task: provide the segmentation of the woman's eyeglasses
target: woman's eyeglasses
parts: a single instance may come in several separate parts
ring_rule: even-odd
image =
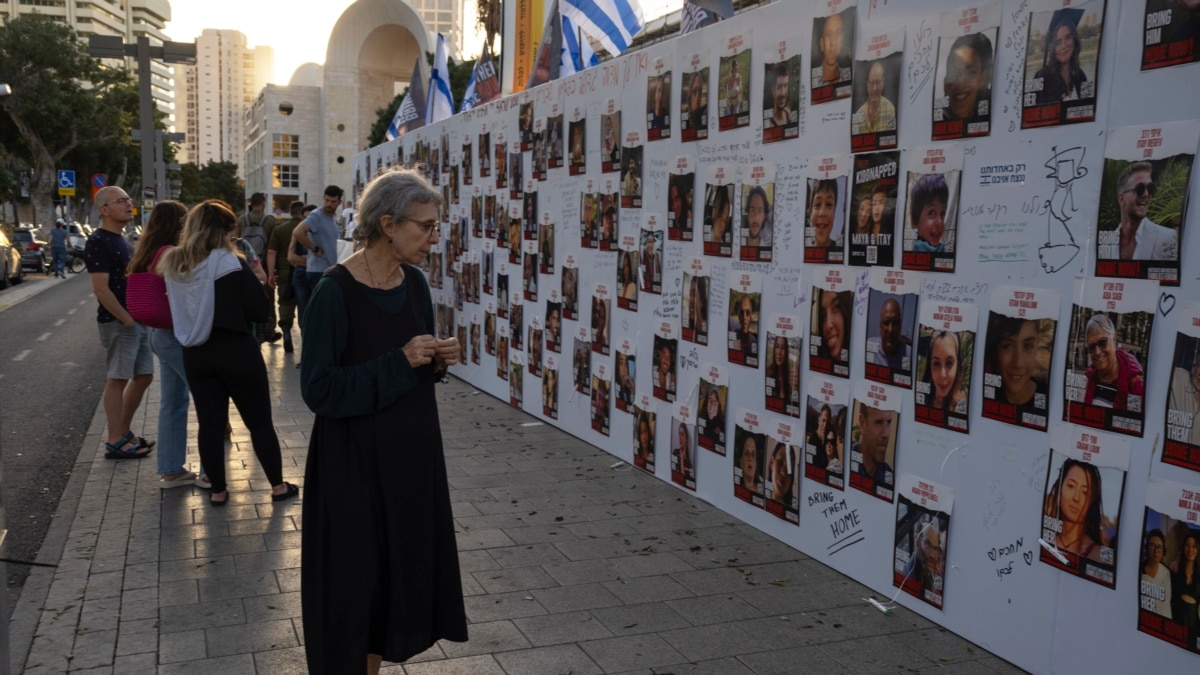
[[[418,225],[426,236],[436,233],[440,233],[440,221],[438,220],[420,221],[405,217],[403,217],[399,220],[411,222]]]

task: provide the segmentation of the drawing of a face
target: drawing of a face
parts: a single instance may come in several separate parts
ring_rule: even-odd
[[[927,203],[918,215],[917,230],[919,237],[935,248],[941,245],[945,229],[946,204],[936,199]]]

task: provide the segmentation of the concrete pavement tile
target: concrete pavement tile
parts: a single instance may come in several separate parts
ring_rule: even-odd
[[[152,562],[129,565],[126,569],[123,581],[123,589],[127,592],[131,590],[158,588],[158,558],[156,554]]]
[[[504,533],[517,545],[524,545],[542,543],[551,543],[557,545],[561,542],[570,542],[576,540],[576,536],[564,527],[560,525],[550,525],[541,524],[534,526],[525,526],[504,529]]]
[[[71,670],[112,666],[116,646],[117,630],[114,628],[110,630],[92,632],[78,635],[75,640],[71,653]]]
[[[458,557],[460,570],[464,572],[473,572],[499,569],[499,565],[495,561],[487,550],[473,550],[469,551],[458,551]]]
[[[511,621],[500,621],[472,624],[469,628],[469,642],[453,642],[445,640],[438,642],[446,658],[456,658],[516,650],[529,648],[532,644]]]
[[[650,577],[628,578],[602,582],[603,586],[627,604],[632,604],[663,601],[689,597],[694,597],[693,593],[666,575]]]
[[[668,601],[664,603],[689,621],[693,626],[699,626],[760,618],[764,616],[759,610],[732,594],[717,595]]]
[[[299,592],[286,592],[245,598],[243,602],[246,612],[247,622],[259,622],[290,618],[297,618],[301,616],[300,597]]]
[[[916,614],[898,611],[899,607],[895,608],[888,614],[884,614],[862,600],[855,602],[843,595],[843,602],[852,601],[847,606],[810,611],[803,614],[816,627],[836,631],[844,639],[913,632],[918,629],[930,628],[930,624]]]
[[[273,675],[307,675],[308,671],[303,647],[295,647],[254,653],[254,662],[258,673]]]
[[[160,583],[190,579],[198,579],[216,576],[228,576],[236,573],[233,556],[222,556],[214,558],[200,558],[161,562],[159,571]]]
[[[158,675],[256,675],[253,654],[239,654],[236,655],[167,664],[159,666]]]
[[[671,532],[679,530],[686,530],[694,527],[693,522],[681,513],[667,513],[666,514],[633,516],[621,520],[630,525],[635,531],[645,534],[650,533]]]
[[[157,618],[159,605],[158,598],[158,585],[150,588],[127,590],[122,594],[120,603],[121,621],[127,621],[149,618]]]
[[[505,671],[491,655],[482,655],[443,660],[406,664],[402,671],[408,675],[506,675]]]
[[[300,590],[300,584],[301,570],[298,568],[290,568],[288,569],[275,570],[275,575],[281,592],[294,592]]]
[[[499,654],[495,657],[508,675],[541,675],[549,673],[568,673],[572,675],[591,675],[605,672],[576,644],[554,646],[543,647]]]
[[[520,567],[532,565],[548,565],[567,561],[566,557],[552,545],[543,543],[518,546],[492,548],[488,551],[501,568]]]
[[[567,528],[578,537],[610,538],[614,537],[631,538],[641,533],[626,519],[613,519],[598,521],[586,521],[568,524]]]
[[[76,632],[83,633],[116,628],[121,616],[121,598],[118,596],[91,600],[83,600],[80,610]]]
[[[623,604],[621,600],[598,583],[551,588],[537,589],[530,592],[549,613],[559,613],[614,606]]]
[[[591,582],[621,579],[621,573],[605,559],[596,559],[562,563],[544,566],[545,570],[560,584],[564,586],[571,586]]]
[[[936,664],[946,665],[951,663],[977,660],[983,652],[969,641],[941,627],[935,627],[904,634],[904,643]]]
[[[234,521],[255,519],[260,516],[254,503],[248,503],[246,497],[237,497],[246,494],[245,489],[239,491],[237,487],[231,483],[229,487],[231,503],[219,509],[212,507],[207,501],[193,511],[193,521],[197,523],[203,523],[216,526]]]
[[[499,593],[559,586],[558,582],[553,578],[540,566],[532,566],[476,572],[470,574],[474,581],[487,593]]]
[[[226,626],[206,629],[205,634],[207,649],[209,656],[217,657],[235,654],[250,653],[298,646],[299,642],[292,622],[287,619],[249,623],[244,625]]]
[[[230,537],[247,534],[260,534],[270,532],[289,532],[297,530],[296,522],[290,517],[273,519],[240,520],[227,523],[224,528]]]
[[[452,514],[454,518],[470,517],[483,515],[475,505],[469,502],[457,501],[451,504]]]
[[[89,576],[83,599],[92,599],[119,596],[122,589],[124,570],[110,572],[94,573]]]
[[[115,658],[112,670],[111,672],[119,674],[135,674],[142,673],[151,674],[157,672],[157,655],[152,652],[147,653],[139,653],[127,655],[120,655]]]
[[[246,535],[202,538],[196,541],[196,551],[197,557],[215,557],[248,553],[265,552],[267,548],[262,535],[258,534],[248,534]]]
[[[671,577],[697,595],[710,595],[724,593],[734,593],[752,588],[747,576],[735,569],[727,568],[716,568],[716,569],[688,571],[672,573]]]
[[[251,573],[202,579],[198,581],[199,601],[204,603],[279,593],[275,575],[270,570]]]
[[[740,655],[739,660],[760,675],[793,675],[797,673],[820,673],[824,675],[833,675],[857,673],[858,671],[848,669],[816,646],[804,646]]]
[[[697,662],[690,662],[671,665],[656,669],[655,672],[668,673],[675,675],[753,675],[753,671],[734,657],[730,657]],[[629,671],[620,675],[645,675],[646,671],[644,669]]]
[[[689,627],[689,622],[663,603],[648,603],[594,609],[590,611],[614,636],[622,636],[661,632]]]
[[[118,658],[124,656],[136,654],[152,653],[157,661],[158,635],[156,630],[134,632],[122,629],[119,634],[116,647],[115,654]]]
[[[928,659],[907,646],[906,640],[889,635],[878,635],[871,637],[865,637],[847,641],[821,644],[818,648],[846,668],[856,672],[879,671],[887,670],[893,672],[905,670],[919,670],[936,665]]]
[[[684,662],[688,660],[658,634],[644,634],[589,641],[578,645],[606,672],[615,672],[631,670],[635,668],[657,668],[674,663]]]
[[[748,543],[732,546],[720,546],[692,545],[685,550],[675,551],[679,556],[697,568],[709,568],[733,564],[754,565],[790,561],[810,561],[814,563],[808,568],[811,574],[823,571],[825,579],[836,572],[800,554],[797,550],[777,541],[760,543]]]
[[[660,636],[674,647],[690,661],[699,661],[751,653],[770,648],[770,643],[762,637],[753,634],[735,623],[723,623],[659,632]]]
[[[575,540],[555,543],[555,547],[569,560],[578,561],[618,557],[631,554],[635,550],[631,539],[624,537],[587,538],[587,535],[580,537],[572,532],[572,537],[579,537]]]
[[[456,535],[458,550],[463,551],[481,549],[489,549],[515,545],[502,530],[481,530],[467,531],[457,530]]]
[[[469,573],[460,573],[460,580],[464,597],[469,596],[483,595],[487,593],[483,586]]]
[[[642,555],[626,556],[609,560],[611,564],[619,571],[624,578],[631,578],[666,574],[696,569],[669,551]]]
[[[244,624],[246,619],[241,600],[225,600],[216,602],[169,606],[160,609],[160,633],[164,634],[216,627]]]
[[[266,544],[268,550],[279,550],[293,548],[298,548],[301,546],[302,534],[300,531],[288,531],[284,532],[272,532],[264,534],[263,538]]]
[[[615,635],[588,611],[567,613],[559,613],[543,616],[518,619],[513,622],[534,646],[543,646],[611,637]]]
[[[547,610],[533,598],[531,592],[521,592],[494,594],[468,597],[464,598],[467,616],[472,623],[477,623],[547,614]]]
[[[199,602],[198,581],[193,579],[162,583],[158,586],[159,591],[158,600],[160,607]]]
[[[234,557],[238,573],[247,574],[258,571],[274,570],[300,567],[301,551],[297,549],[287,549],[278,551],[269,551],[261,553],[252,553],[236,555]]]
[[[1023,670],[1017,666],[1005,660],[993,655],[986,655],[987,652],[980,650],[985,656],[976,662],[981,669],[985,669],[989,673],[1000,673],[1003,675],[1024,675],[1028,672]]]

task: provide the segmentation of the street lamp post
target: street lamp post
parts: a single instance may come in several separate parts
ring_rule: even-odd
[[[123,58],[127,56],[136,57],[137,61],[140,107],[139,105],[143,197],[140,203],[144,204],[147,198],[145,188],[155,189],[155,198],[159,193],[159,184],[165,185],[165,176],[157,176],[155,157],[162,152],[155,147],[161,142],[154,132],[150,68],[151,59],[159,59],[166,63],[194,64],[196,60],[196,43],[165,42],[160,46],[151,46],[148,37],[143,35],[138,37],[136,43],[125,43],[120,36],[90,35],[89,40],[89,53],[96,58]],[[145,216],[145,208],[141,208],[143,220]]]
[[[10,652],[8,630],[9,605],[7,595],[7,574],[6,565],[0,560],[0,675],[9,675],[10,671],[9,656]],[[6,536],[3,470],[3,462],[0,458],[0,553],[4,551],[3,544]],[[0,99],[12,95],[12,87],[6,83],[0,83]],[[14,222],[19,223],[19,219],[14,198]]]

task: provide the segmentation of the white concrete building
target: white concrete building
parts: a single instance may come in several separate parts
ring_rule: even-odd
[[[292,84],[287,86],[267,85],[247,109],[244,118],[246,149],[244,160],[246,195],[261,191],[268,196],[268,207],[286,212],[291,201],[298,200],[318,204],[325,186],[322,169],[321,136],[322,132],[321,87]]]
[[[238,31],[206,28],[196,39],[197,61],[194,66],[176,66],[175,86],[177,106],[174,129],[186,133],[187,139],[180,147],[178,155],[179,162],[193,162],[201,166],[211,161],[230,161],[239,165],[239,176],[244,176],[243,160],[247,145],[244,120],[247,108],[270,79],[274,68],[274,50],[269,46],[248,47],[245,35]]]

